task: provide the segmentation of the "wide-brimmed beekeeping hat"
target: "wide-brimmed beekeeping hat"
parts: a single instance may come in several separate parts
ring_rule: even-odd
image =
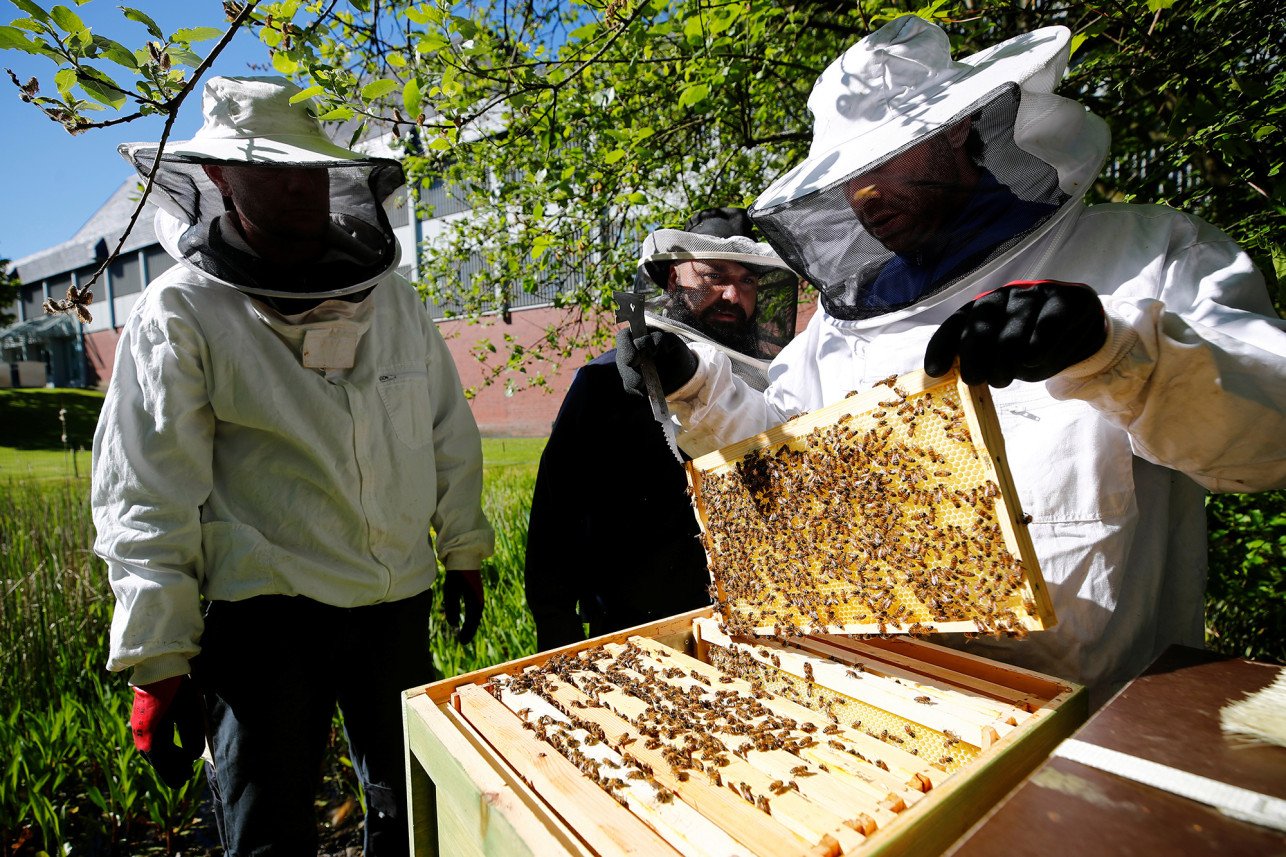
[[[384,209],[405,181],[402,165],[393,158],[377,157],[339,146],[329,139],[309,101],[295,84],[281,77],[214,77],[205,84],[202,101],[203,125],[190,140],[166,143],[158,161],[159,143],[123,143],[118,149],[145,181],[150,175],[154,192],[150,198],[161,209],[155,220],[158,239],[169,254],[193,268],[251,294],[269,298],[287,298],[305,295],[321,299],[361,293],[397,266],[401,251]],[[221,225],[230,204],[205,171],[213,165],[268,170],[286,168],[325,170],[328,177],[331,227],[339,231],[329,245],[361,249],[362,262],[343,266],[330,264],[300,272],[300,282],[287,282],[277,270],[258,269],[236,252],[236,236],[230,227]]]
[[[190,140],[166,143],[166,157],[193,161],[302,166],[320,166],[371,159],[369,155],[336,145],[325,133],[308,99],[291,101],[302,92],[293,82],[281,77],[214,77],[205,84],[202,100],[203,125]],[[156,155],[157,143],[127,143],[120,148],[127,159],[135,160],[134,153],[143,158]]]
[[[820,75],[808,102],[816,123],[809,157],[770,185],[751,206],[750,215],[781,257],[819,291],[822,304],[833,317],[856,321],[911,310],[941,298],[974,270],[1036,238],[1055,214],[1080,198],[1099,172],[1110,140],[1105,123],[1075,101],[1053,93],[1069,59],[1070,33],[1065,27],[1044,27],[955,61],[946,32],[917,16],[902,16],[850,47]],[[915,240],[890,247],[868,231],[854,206],[868,191],[884,202],[886,217]],[[910,190],[886,192],[889,177],[866,179],[894,164]],[[957,169],[943,169],[940,159],[948,157]]]
[[[917,140],[960,118],[999,87],[1014,83],[1031,92],[1051,93],[1066,68],[1070,31],[1057,25],[1026,33],[959,60],[952,60],[949,37],[942,29],[912,14],[898,18],[852,46],[823,72],[813,89],[807,104],[814,117],[814,136],[808,157],[765,190],[754,203],[752,214],[793,200],[862,171]]]

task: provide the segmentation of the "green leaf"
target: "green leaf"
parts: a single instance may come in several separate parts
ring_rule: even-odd
[[[1150,11],[1155,13],[1169,8],[1175,4],[1176,0],[1148,0],[1147,6]]]
[[[95,35],[92,40],[105,57],[119,65],[135,71],[139,68],[135,55],[121,44],[102,36]]]
[[[534,236],[531,252],[532,259],[539,259],[548,249],[551,243],[551,237],[547,234],[542,233]]]
[[[68,68],[64,68],[59,70],[55,75],[55,85],[62,97],[66,100],[69,92],[76,83],[76,73],[74,69]]]
[[[418,115],[421,110],[422,94],[418,81],[415,77],[411,77],[404,86],[402,95],[403,105],[412,116]]]
[[[680,105],[684,107],[689,107],[709,97],[709,86],[705,84],[694,84],[686,89],[682,94],[679,101]]]
[[[174,42],[190,43],[204,41],[221,37],[224,32],[216,28],[208,27],[196,27],[177,30],[171,37],[169,41]]]
[[[450,44],[449,40],[437,33],[426,33],[420,37],[416,47],[421,54],[430,54],[438,51],[446,47]]]
[[[262,29],[260,37],[262,42],[270,48],[274,48],[280,45],[284,39],[281,30],[266,27]]]
[[[65,6],[58,5],[51,8],[51,14],[56,24],[68,33],[79,33],[87,28],[81,19],[73,12]]]
[[[151,17],[139,10],[127,7],[120,7],[126,18],[145,25],[151,35],[158,39],[165,39],[161,30]],[[18,0],[13,0],[13,2],[18,2]]]
[[[164,51],[171,57],[173,62],[193,68],[199,67],[204,59],[194,52],[181,47],[171,46]]]
[[[77,76],[77,81],[82,89],[94,100],[119,110],[127,101],[127,96],[118,89],[113,87],[114,81],[98,72],[99,80],[87,73],[82,73]]]
[[[272,64],[275,70],[284,75],[288,76],[297,72],[299,68],[299,63],[295,57],[291,56],[294,52],[292,51],[276,51],[272,57]]]
[[[604,156],[603,162],[608,165],[613,164],[623,159],[627,153],[621,149],[616,149]]]
[[[311,98],[324,92],[324,87],[320,85],[312,85],[302,90],[298,93],[292,96],[289,100],[289,104],[294,104],[307,99]]]
[[[342,106],[331,109],[318,118],[322,121],[345,121],[352,118],[356,113],[351,107]]]
[[[364,100],[371,101],[386,95],[396,89],[399,86],[395,80],[387,79],[381,79],[365,84],[361,90],[361,95]]]
[[[13,4],[32,17],[41,22],[50,22],[50,15],[42,8],[38,5],[30,0],[10,0]]]
[[[15,49],[33,52],[34,45],[20,30],[12,27],[4,26],[0,26],[0,49]]]

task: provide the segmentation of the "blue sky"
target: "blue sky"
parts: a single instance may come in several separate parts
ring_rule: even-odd
[[[73,137],[31,105],[21,102],[7,72],[0,71],[0,144],[3,148],[0,172],[0,257],[14,261],[70,238],[133,172],[115,149],[120,142],[159,140],[163,129],[162,117],[151,117]],[[220,0],[126,0],[125,4],[149,14],[166,34],[191,26],[227,27]],[[60,1],[75,11],[93,32],[110,37],[133,49],[141,46],[149,37],[143,25],[126,21],[113,0],[93,0],[78,7],[68,0]],[[271,74],[270,70],[249,68],[251,64],[268,65],[267,49],[249,32],[238,33],[207,75]],[[42,95],[55,93],[52,61],[13,50],[0,50],[0,69],[10,69],[24,82],[33,75],[40,79]],[[199,90],[185,99],[171,139],[188,139],[201,126]],[[0,26],[26,15],[5,0],[0,0]],[[107,61],[102,67],[122,83],[133,75]],[[204,57],[218,40],[195,44],[195,50]],[[96,115],[105,119],[114,115],[109,109]],[[47,10],[55,3],[38,1]]]

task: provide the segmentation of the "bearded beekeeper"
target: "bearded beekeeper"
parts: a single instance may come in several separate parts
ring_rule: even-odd
[[[570,644],[591,637],[654,621],[709,604],[710,576],[688,493],[685,471],[670,448],[647,400],[627,393],[618,374],[617,351],[609,351],[577,370],[542,454],[532,499],[525,564],[525,590],[541,650]],[[754,240],[751,221],[744,209],[730,207],[701,210],[681,229],[656,229],[643,240],[634,293],[645,296],[645,323],[652,332],[672,331],[683,341],[703,341],[727,355],[736,374],[762,391],[767,385],[769,361],[794,334],[799,279],[766,243]],[[585,463],[623,457],[630,461],[627,478],[615,468],[586,467]],[[612,557],[610,572],[604,569],[604,557]],[[620,494],[618,503],[602,500]]]
[[[1026,640],[984,640],[969,644],[982,654],[1090,685],[1092,704],[1135,675],[1170,643],[1202,647],[1206,562],[1205,491],[1246,492],[1286,486],[1286,324],[1274,313],[1261,276],[1229,238],[1200,220],[1165,207],[1113,204],[1088,207],[1081,200],[1104,164],[1110,137],[1105,123],[1076,103],[1052,93],[1068,62],[1068,29],[1042,28],[954,62],[946,33],[916,16],[897,19],[850,48],[821,74],[808,101],[816,124],[810,156],[763,192],[749,212],[781,257],[819,290],[821,309],[772,364],[770,388],[759,394],[732,375],[726,358],[698,344],[677,352],[668,376],[680,380],[666,397],[682,425],[678,443],[692,456],[701,455],[872,386],[880,379],[920,368],[940,377],[958,356],[965,381],[991,384],[1012,471],[1058,619],[1057,627]]]
[[[332,145],[293,84],[276,78],[214,78],[204,87],[204,125],[192,140],[166,146],[155,179],[157,237],[178,263],[148,286],[127,318],[94,442],[93,505],[97,553],[106,560],[115,597],[109,670],[132,670],[134,742],[171,786],[189,780],[208,731],[216,822],[227,854],[316,854],[318,825],[314,799],[336,704],[344,714],[350,754],[366,796],[365,854],[405,854],[409,847],[399,691],[433,680],[428,631],[437,560],[445,565],[448,618],[464,599],[474,629],[484,601],[479,568],[493,548],[493,534],[481,510],[482,446],[452,358],[413,287],[395,273],[400,252],[382,204],[405,181],[400,164]],[[156,158],[156,144],[126,144],[121,153],[145,176]]]

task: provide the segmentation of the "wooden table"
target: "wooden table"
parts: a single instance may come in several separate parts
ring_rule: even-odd
[[[1057,752],[947,852],[952,857],[977,857],[1017,853],[1087,855],[1107,857],[1130,855],[1265,855],[1286,853],[1286,833],[1233,819],[1214,808],[1062,756]],[[1263,744],[1250,745],[1221,733],[1219,709],[1271,684],[1283,668],[1174,646],[1097,713],[1066,743],[1070,753],[1074,743],[1113,750],[1277,799],[1286,799],[1286,748]]]

